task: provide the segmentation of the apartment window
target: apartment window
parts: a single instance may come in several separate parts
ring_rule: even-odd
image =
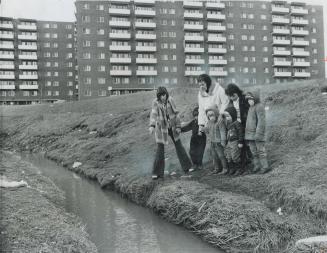
[[[46,22],[43,26],[43,28],[50,28],[50,25],[47,23]]]
[[[264,68],[264,73],[269,73],[269,69],[268,68]]]
[[[249,38],[249,40],[253,40],[251,41],[255,40],[255,36],[254,35],[250,35]]]
[[[82,22],[86,23],[90,22],[90,16],[82,16]]]
[[[54,48],[58,48],[58,43],[53,43],[52,47]]]
[[[59,82],[58,81],[54,81],[53,84],[54,87],[58,87],[59,86]]]
[[[83,47],[90,47],[91,42],[89,41],[83,41]]]
[[[52,55],[52,57],[57,58],[58,58],[58,54],[59,56],[58,52],[54,52]]]
[[[262,39],[263,41],[267,41],[267,36],[263,36]]]
[[[171,26],[175,26],[176,25],[176,21],[175,20],[171,20]]]
[[[91,71],[91,66],[89,65],[85,65],[84,68],[83,68],[85,72],[87,72]]]
[[[176,49],[176,43],[170,43],[170,49]]]
[[[267,8],[266,4],[262,4],[261,7],[262,9],[266,9]]]
[[[99,90],[98,92],[98,96],[106,96],[106,90]]]
[[[262,30],[267,30],[267,26],[265,25],[263,25],[262,28]]]
[[[242,24],[241,27],[243,29],[247,29],[247,24]]]
[[[265,57],[263,58],[263,62],[267,63],[268,61],[268,59],[269,58]]]
[[[49,52],[45,52],[44,55],[45,58],[47,58],[51,57],[51,53]]]
[[[50,87],[51,85],[51,81],[46,81],[45,85],[46,87]]]
[[[99,65],[101,66],[98,66],[97,70],[98,68],[98,72],[105,72],[105,66],[103,65]]]
[[[161,19],[161,25],[167,25],[167,20],[163,19],[162,21]]]
[[[171,72],[177,72],[177,66],[172,66],[171,68]]]
[[[229,70],[230,73],[235,73],[235,67],[230,67]]]
[[[230,12],[229,11],[227,15],[229,18],[233,18],[234,16],[234,14]]]
[[[250,49],[251,52],[255,52],[255,46],[251,46]]]
[[[89,53],[83,53],[83,59],[91,59],[91,54]]]
[[[229,40],[234,40],[234,34],[229,34],[228,37]]]
[[[50,44],[51,43],[48,42],[44,43],[44,47],[47,48],[51,47],[50,46]]]
[[[260,19],[265,20],[266,20],[267,16],[263,14],[261,16],[260,14]]]
[[[103,41],[97,41],[97,47],[105,47],[105,42]]]
[[[316,44],[317,42],[318,41],[314,38],[312,39],[311,40],[312,44]]]
[[[317,54],[317,49],[315,48],[312,50],[313,54]]]
[[[96,5],[96,10],[104,10],[104,5],[98,5],[100,4]]]
[[[312,28],[312,33],[316,33],[317,31],[317,29],[316,28]]]
[[[235,46],[233,45],[229,45],[229,50],[234,51],[235,50]]]
[[[235,57],[234,56],[230,56],[230,61],[233,62],[235,61]]]
[[[53,67],[59,67],[59,63],[57,62],[53,62]]]
[[[57,24],[51,24],[51,28],[53,29],[57,29]]]
[[[235,26],[231,23],[228,23],[227,26],[228,29],[233,29],[234,27]]]
[[[248,18],[250,19],[254,19],[254,14],[248,14]]]
[[[315,24],[316,23],[316,19],[314,18],[312,18],[312,23]]]
[[[104,35],[105,32],[104,29],[97,29],[97,34],[100,35]]]
[[[161,55],[161,60],[168,60],[168,55],[164,54],[165,55]]]
[[[71,90],[69,90],[67,94],[69,96],[73,96],[73,91]]]
[[[268,47],[263,47],[263,52],[268,52]]]
[[[106,82],[105,78],[98,78],[98,84],[105,84],[105,80]]]
[[[162,72],[169,72],[169,67],[167,66],[163,66],[162,68]]]
[[[311,10],[313,14],[314,12],[315,14],[316,10],[313,6]]]
[[[254,68],[256,67],[252,68],[252,73],[256,73],[256,68]]]
[[[241,38],[243,40],[247,40],[248,39],[247,35],[242,35]]]
[[[176,32],[169,32],[169,37],[174,38],[176,37]]]
[[[50,33],[45,33],[44,36],[46,38],[50,38]]]
[[[72,48],[72,44],[71,43],[67,43],[69,44],[66,44],[66,48]]]
[[[69,87],[73,86],[73,82],[72,81],[68,81],[67,84],[68,88]]]
[[[91,90],[87,90],[89,89],[85,90],[85,91],[84,95],[87,96],[91,96],[92,94]]]
[[[317,59],[313,59],[313,63],[316,64],[318,63],[318,60]]]
[[[52,91],[48,90],[46,94],[48,96],[52,96]]]
[[[90,5],[86,3],[87,4],[83,4],[83,9],[86,10],[90,8]]]
[[[72,29],[72,25],[66,25],[65,28],[68,29]]]
[[[247,47],[246,45],[242,47],[242,51],[248,51],[248,45]]]
[[[175,55],[171,55],[171,59],[169,60],[176,60],[177,58],[177,56]]]
[[[99,53],[97,56],[98,59],[105,59],[105,53]]]
[[[174,15],[175,13],[175,9],[169,9],[169,14]]]
[[[45,67],[51,67],[51,62],[45,62]]]
[[[104,23],[104,21],[105,21],[103,16],[99,16],[101,17],[97,17],[97,22],[100,23]]]
[[[67,36],[67,39],[71,39],[73,37],[72,34],[67,34],[66,38]]]
[[[243,58],[244,63],[245,62],[248,62],[248,57],[247,56]]]
[[[168,36],[168,32],[161,32],[161,37],[167,37]]]
[[[50,35],[52,36],[50,37],[54,38],[58,38],[58,34],[56,33],[54,33]]]
[[[255,62],[256,60],[256,58],[255,57],[251,57],[250,60],[251,62]]]
[[[91,78],[84,78],[84,84],[91,84]]]
[[[168,49],[168,43],[161,43],[161,49]]]
[[[59,75],[60,74],[56,71],[57,72],[53,72],[53,76],[58,77]]]
[[[88,28],[84,28],[82,29],[83,33],[84,34],[90,34],[90,29]]]

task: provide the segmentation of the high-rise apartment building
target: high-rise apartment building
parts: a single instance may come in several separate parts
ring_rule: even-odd
[[[196,76],[202,73],[207,73],[215,80],[222,83],[234,82],[242,86],[306,79],[318,79],[326,77],[323,57],[324,53],[323,14],[322,6],[315,6],[297,2],[275,1],[173,1],[135,0],[76,0],[77,34],[77,55],[79,70],[79,95],[81,99],[134,92],[140,90],[148,90],[162,84],[169,87],[180,86],[196,86]]]
[[[42,101],[51,102],[58,100],[76,100],[78,94],[75,77],[77,72],[76,67],[74,26],[74,22],[50,22],[27,19],[16,19],[0,17],[0,104],[23,104],[38,103]]]

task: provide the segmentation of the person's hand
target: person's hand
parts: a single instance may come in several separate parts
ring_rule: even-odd
[[[149,126],[149,131],[150,135],[152,135],[154,131],[154,127],[152,125],[150,128]]]
[[[238,144],[238,147],[241,148],[243,147],[243,144]]]
[[[180,134],[181,132],[181,128],[176,128],[176,130],[175,130],[177,134]]]

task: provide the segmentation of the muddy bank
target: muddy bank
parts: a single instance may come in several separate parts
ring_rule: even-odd
[[[19,157],[7,152],[0,152],[1,159],[0,163],[2,178],[6,177],[6,182],[20,181],[22,180],[28,184],[24,186],[8,188],[0,188],[1,194],[0,202],[1,210],[1,252],[86,252],[97,252],[95,245],[89,239],[83,225],[77,217],[65,212],[63,205],[63,201],[64,195],[49,179],[43,176],[30,164],[22,161]]]
[[[266,175],[249,175],[241,177],[211,176],[205,171],[195,172],[192,179],[182,179],[178,177],[167,178],[163,181],[153,182],[149,178],[155,145],[153,137],[148,135],[147,126],[152,93],[138,94],[113,98],[56,105],[44,105],[33,107],[6,108],[3,112],[4,121],[2,132],[4,147],[10,149],[25,150],[33,152],[45,151],[47,157],[70,169],[96,180],[105,188],[116,190],[136,203],[149,207],[168,220],[186,227],[201,236],[204,240],[230,252],[290,252],[294,250],[295,241],[308,236],[326,233],[326,203],[325,198],[327,191],[325,184],[327,177],[324,172],[326,133],[326,98],[321,96],[318,88],[310,87],[283,91],[270,91],[263,94],[269,108],[269,153],[274,171]],[[188,118],[196,97],[196,91],[188,90],[172,92],[184,120]],[[170,145],[167,152],[167,170],[177,170],[179,176],[181,172],[174,151]],[[184,146],[188,146],[188,134],[183,137]],[[282,214],[276,212],[277,208],[281,208]],[[323,109],[317,111],[317,105]],[[306,156],[309,150],[311,157]]]

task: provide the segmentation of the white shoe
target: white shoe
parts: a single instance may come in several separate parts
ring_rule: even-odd
[[[158,176],[156,175],[152,175],[152,179],[158,179]]]
[[[195,169],[194,168],[190,168],[189,171],[189,172],[193,172]]]
[[[170,173],[170,176],[173,176],[177,174],[174,170],[173,172]]]

